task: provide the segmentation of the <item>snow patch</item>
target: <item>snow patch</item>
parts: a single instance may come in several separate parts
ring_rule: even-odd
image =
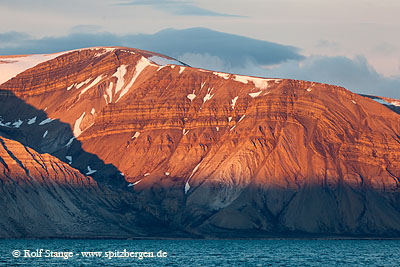
[[[105,95],[106,103],[111,103],[112,101],[112,94],[113,84],[111,81],[107,89],[106,88],[106,92],[107,96]],[[107,102],[107,97],[108,95],[109,99],[109,102]]]
[[[4,58],[0,58],[0,84],[5,82],[26,70],[35,66],[41,63],[55,58],[67,52],[61,52],[63,53],[49,54],[42,54],[23,56],[11,56]]]
[[[88,79],[76,85],[77,90],[78,89],[89,82],[90,82],[91,78]]]
[[[127,93],[134,83],[140,74],[146,67],[150,65],[150,63],[146,58],[142,57],[138,62],[136,66],[134,75],[128,85],[124,88],[116,102],[117,102]]]
[[[121,51],[129,53],[133,55],[135,55],[135,52],[123,49]],[[113,47],[112,49],[114,49]],[[107,49],[107,48],[106,47],[106,49]]]
[[[94,115],[95,113],[95,108],[92,108],[90,113],[92,114],[90,115]]]
[[[169,172],[165,172],[165,175],[168,176],[171,174]]]
[[[19,128],[23,123],[23,121],[19,119],[19,120],[15,122],[12,124],[15,128]]]
[[[400,101],[393,101],[389,102],[383,99],[379,98],[373,98],[373,100],[381,104],[388,105],[396,106],[400,107]]]
[[[79,97],[92,87],[100,82],[104,77],[105,76],[101,75],[98,77],[90,84],[84,89],[80,92]]]
[[[245,114],[239,119],[238,123],[244,119],[245,115]]]
[[[72,137],[65,146],[67,147],[68,146],[72,144],[72,143],[76,138],[77,137]]]
[[[124,78],[125,75],[127,71],[127,65],[120,65],[117,70],[112,76],[117,78],[116,89],[115,88],[115,93],[117,93],[123,89],[125,83]],[[111,99],[111,97],[109,98]],[[111,100],[109,101],[111,102]]]
[[[208,88],[207,93],[203,99],[203,103],[205,103],[207,101],[212,99],[212,97],[216,94],[211,94],[211,92],[212,92],[214,88]]]
[[[216,130],[219,131],[219,127],[217,125]]]
[[[71,90],[76,84],[75,82],[74,84],[70,85],[67,89],[67,91]]]
[[[193,101],[196,96],[196,95],[192,93],[193,94],[189,94],[188,93],[187,98],[191,100],[189,101]]]
[[[356,101],[352,100],[351,100],[353,104],[356,104]]]
[[[94,49],[97,51],[99,50],[102,52],[97,52],[95,55],[95,57],[99,57],[109,52],[112,52],[116,49],[114,48],[98,48]],[[133,54],[135,53],[125,50],[121,50],[121,51],[133,53]]]
[[[72,164],[72,156],[65,156],[65,158],[70,162],[67,164]]]
[[[80,127],[81,122],[85,115],[85,112],[83,112],[81,116],[75,121],[74,128],[73,132],[75,137],[78,137],[82,132],[81,128]]]
[[[391,101],[390,104],[395,106],[400,107],[400,101]]]
[[[185,185],[185,194],[187,194],[187,193],[190,189],[189,181],[187,181]]]
[[[201,164],[201,162],[197,165],[196,166],[192,171],[192,173],[189,178],[190,180],[196,171],[197,171]]]
[[[234,79],[239,82],[241,82],[245,84],[248,84],[249,82],[253,82],[255,86],[256,87],[262,90],[268,88],[268,83],[271,82],[279,83],[282,80],[280,79],[273,79],[261,78],[246,76],[239,75],[235,75],[235,77]]]
[[[140,180],[137,181],[133,183],[131,183],[127,186],[130,187],[134,186],[141,182],[142,181]]]
[[[208,72],[206,73],[212,72],[210,70],[202,69],[198,68],[197,70],[201,72]]]
[[[262,91],[258,91],[260,92],[250,93],[248,94],[253,98],[257,97],[258,96],[262,93]]]
[[[247,79],[251,77],[245,76],[235,75],[234,78],[234,80],[245,84],[248,84],[249,80],[250,79]]]
[[[183,135],[187,135],[189,131],[190,130],[183,129]]]
[[[198,169],[201,164],[201,162],[197,165],[195,165],[197,166],[193,169],[191,174],[186,182],[185,187],[185,194],[188,194],[186,193],[190,190],[190,186],[189,182],[190,180]]]
[[[307,91],[310,92],[312,91],[312,88],[308,88]]]
[[[44,138],[48,135],[48,131],[47,129],[43,135],[43,139]]]
[[[0,126],[6,127],[10,127],[11,122],[3,123],[2,119],[0,122]]]
[[[133,139],[138,138],[140,136],[140,132],[135,132],[135,134],[130,138]]]
[[[213,72],[213,74],[223,78],[227,80],[228,79],[229,79],[230,74],[226,73],[217,72]]]
[[[235,125],[232,127],[231,127],[230,131],[231,131],[237,126]]]
[[[228,117],[228,121],[229,123],[232,119],[232,117]]]
[[[232,99],[232,101],[231,106],[233,110],[235,107],[236,102],[238,98],[238,96],[236,96],[236,97]]]
[[[181,74],[185,69],[185,67],[180,67],[179,74]]]
[[[27,123],[29,125],[34,124],[36,121],[37,117],[35,117],[30,119],[29,119]]]
[[[39,125],[44,125],[49,123],[53,121],[55,119],[48,118],[44,120],[39,123]]]
[[[92,170],[90,166],[87,166],[88,173],[87,171],[86,175],[90,175],[97,172],[97,170]]]
[[[144,177],[151,175],[149,174],[151,173],[148,173],[144,174]]]

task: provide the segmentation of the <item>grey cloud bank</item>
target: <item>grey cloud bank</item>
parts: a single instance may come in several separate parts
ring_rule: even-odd
[[[245,60],[242,66],[226,64],[220,57],[207,54],[184,54],[177,59],[197,67],[232,73],[272,78],[283,78],[304,80],[332,84],[344,87],[356,93],[390,97],[400,99],[400,77],[386,77],[378,73],[367,61],[364,56],[359,56],[352,59],[347,57],[311,56],[299,61],[295,60],[291,60],[272,66],[262,66],[249,59]]]
[[[34,38],[25,33],[14,32],[0,33],[0,54],[19,54],[50,53],[95,46],[125,46],[153,51],[168,55],[178,59],[192,66],[220,71],[256,76],[299,79],[333,84],[345,87],[353,92],[400,98],[400,77],[388,78],[378,73],[367,61],[363,56],[351,58],[343,57],[311,56],[307,58],[301,55],[298,48],[215,31],[203,28],[194,28],[182,30],[169,29],[153,34],[141,34],[117,35],[105,32],[98,32],[99,28],[92,25],[81,25],[74,28],[69,35],[57,37]]]
[[[250,60],[256,64],[263,65],[277,64],[289,60],[299,60],[305,58],[299,52],[297,48],[270,42],[258,40],[236,35],[219,32],[203,28],[192,28],[183,30],[167,29],[154,34],[118,35],[107,33],[95,33],[91,32],[85,33],[77,33],[75,31],[68,35],[60,37],[48,37],[37,39],[33,38],[28,35],[15,32],[0,34],[0,41],[3,36],[14,40],[12,43],[0,44],[0,54],[18,54],[51,53],[66,50],[96,46],[125,46],[153,51],[177,58],[185,54],[206,54],[220,58],[224,65],[235,67],[238,66],[244,66],[246,61]],[[85,28],[86,27],[74,27],[74,29]]]
[[[264,74],[268,76],[278,76],[284,78],[291,78],[326,83],[342,86],[354,92],[374,95],[391,97],[396,98],[400,98],[400,77],[386,77],[378,73],[367,61],[364,56],[359,56],[352,59],[340,56],[336,57],[316,56],[312,56],[301,62],[286,62],[275,68],[267,69]]]

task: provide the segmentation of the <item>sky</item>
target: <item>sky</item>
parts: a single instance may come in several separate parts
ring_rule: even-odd
[[[249,0],[243,1],[231,0],[101,0],[0,0],[0,54],[47,53],[98,45],[121,45],[160,52],[179,59],[192,66],[242,74],[269,77],[291,78],[330,83],[343,86],[355,92],[400,98],[400,1],[390,0],[373,1],[369,0]]]

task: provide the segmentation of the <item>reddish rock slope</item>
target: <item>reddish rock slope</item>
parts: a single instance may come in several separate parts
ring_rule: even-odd
[[[3,103],[0,108],[1,130],[13,139],[42,152],[50,153],[101,183],[119,187],[131,193],[140,210],[172,228],[205,235],[264,235],[288,233],[377,235],[398,235],[400,228],[399,183],[400,175],[400,116],[381,104],[340,87],[297,80],[265,79],[214,72],[183,66],[169,58],[146,51],[123,48],[91,48],[64,53],[23,72],[0,86]]]

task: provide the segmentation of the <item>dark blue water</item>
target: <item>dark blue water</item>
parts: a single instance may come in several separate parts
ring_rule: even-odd
[[[102,266],[219,266],[400,266],[400,241],[396,240],[66,240],[0,240],[0,265],[9,266]],[[96,254],[83,256],[80,252],[100,252]]]

